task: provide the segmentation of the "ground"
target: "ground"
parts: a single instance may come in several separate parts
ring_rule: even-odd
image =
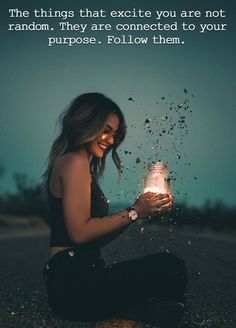
[[[136,225],[136,227],[128,230],[125,234],[103,250],[103,255],[108,263],[160,251],[173,252],[185,260],[189,271],[189,284],[188,307],[180,328],[200,327],[205,328],[236,328],[236,269],[235,254],[236,246],[235,239],[226,235],[204,234],[187,231],[183,229],[152,227]],[[53,315],[47,305],[43,280],[41,274],[42,268],[48,257],[48,245],[49,237],[47,228],[40,229],[30,229],[19,232],[9,233],[4,232],[0,234],[0,248],[1,270],[0,295],[1,299],[0,316],[0,327],[36,327],[91,328],[95,325],[89,322],[83,323],[64,321],[59,319]]]

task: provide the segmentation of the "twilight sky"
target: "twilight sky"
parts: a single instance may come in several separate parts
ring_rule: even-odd
[[[95,91],[103,93],[117,102],[123,111],[127,122],[128,130],[127,137],[119,152],[124,164],[124,176],[118,185],[115,170],[110,158],[107,162],[107,168],[102,185],[104,192],[111,201],[124,201],[132,203],[134,199],[142,189],[142,179],[145,173],[144,165],[153,160],[163,160],[168,162],[173,178],[172,187],[177,200],[184,200],[191,205],[201,205],[208,199],[214,201],[221,200],[230,205],[236,205],[235,189],[236,175],[236,161],[235,142],[236,138],[235,83],[235,6],[228,1],[183,1],[178,4],[175,0],[157,1],[126,1],[112,2],[108,1],[46,1],[9,1],[1,6],[1,19],[3,26],[1,34],[2,45],[1,58],[2,69],[0,125],[0,162],[5,168],[5,172],[0,178],[0,193],[14,191],[13,172],[25,173],[38,184],[45,167],[45,162],[53,141],[57,135],[56,121],[59,115],[72,99],[81,93]],[[96,36],[103,44],[69,47],[63,46],[47,47],[47,37],[53,32],[11,32],[7,31],[7,23],[20,23],[17,19],[8,19],[8,8],[18,8],[24,10],[39,8],[76,11],[81,8],[116,10],[139,8],[146,10],[226,10],[227,18],[195,19],[191,23],[228,23],[228,29],[223,32],[173,32],[186,42],[182,45],[108,45],[104,43],[106,34],[115,34],[110,32],[97,32]],[[136,36],[165,34],[165,32],[125,32],[120,33]],[[54,35],[67,36],[83,36],[78,32],[61,32],[55,29]],[[42,20],[56,26],[61,19]],[[118,23],[135,23],[135,19],[120,19]],[[103,18],[102,23],[115,23],[114,19]],[[31,17],[19,21],[29,23],[36,19]],[[138,19],[139,23],[149,23],[149,20]],[[83,21],[78,18],[69,20],[79,23]],[[87,23],[102,21],[86,19]],[[151,120],[149,124],[144,124],[147,119]],[[171,22],[166,18],[163,23]]]

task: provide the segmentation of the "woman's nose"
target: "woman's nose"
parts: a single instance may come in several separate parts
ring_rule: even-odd
[[[111,135],[109,137],[108,135],[107,142],[107,143],[111,144],[110,145],[114,143],[114,137],[115,136]]]

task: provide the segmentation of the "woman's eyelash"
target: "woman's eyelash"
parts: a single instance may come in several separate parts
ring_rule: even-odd
[[[106,130],[105,130],[104,129],[103,134],[108,134],[112,131],[108,130],[110,131]],[[114,135],[114,139],[117,135],[117,133],[114,133],[113,137]]]

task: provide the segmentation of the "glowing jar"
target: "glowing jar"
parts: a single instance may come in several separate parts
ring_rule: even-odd
[[[152,192],[157,193],[166,194],[170,193],[170,187],[168,181],[168,175],[169,175],[168,171],[168,167],[166,163],[159,161],[161,162],[156,162],[148,165],[148,172],[144,180],[144,193],[147,192]]]

